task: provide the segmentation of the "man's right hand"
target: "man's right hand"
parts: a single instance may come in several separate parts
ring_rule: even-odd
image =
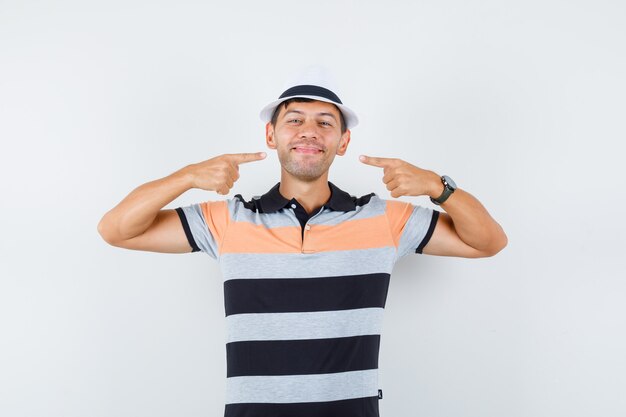
[[[261,160],[266,157],[266,152],[258,152],[256,153],[246,153],[224,154],[199,163],[189,165],[187,168],[188,172],[192,177],[193,188],[198,188],[209,191],[216,191],[218,194],[227,195],[234,184],[239,178],[239,164]]]

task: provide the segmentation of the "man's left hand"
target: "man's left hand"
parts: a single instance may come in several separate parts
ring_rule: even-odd
[[[360,160],[365,164],[382,168],[384,173],[383,180],[392,197],[396,198],[402,196],[415,196],[428,195],[434,198],[438,197],[441,193],[442,189],[442,183],[439,175],[432,171],[422,169],[409,163],[397,158],[372,157],[361,155]]]

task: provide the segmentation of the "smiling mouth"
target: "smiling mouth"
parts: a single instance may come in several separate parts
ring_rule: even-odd
[[[291,149],[294,150],[299,153],[311,154],[315,154],[323,152],[324,151],[316,148],[296,147],[295,147]]]

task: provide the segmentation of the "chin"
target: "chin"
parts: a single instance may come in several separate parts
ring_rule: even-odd
[[[304,181],[313,181],[319,179],[323,174],[324,173],[316,172],[286,171],[294,177]]]
[[[304,181],[313,181],[320,178],[322,176],[328,171],[330,164],[326,167],[325,161],[320,160],[315,162],[311,160],[307,161],[302,159],[296,154],[291,154],[290,153],[283,155],[279,155],[279,159],[282,169],[294,177]]]
[[[315,170],[313,171],[309,170],[293,169],[293,167],[285,166],[283,164],[283,169],[293,177],[303,181],[311,182],[316,180],[323,176],[327,171],[323,170]]]

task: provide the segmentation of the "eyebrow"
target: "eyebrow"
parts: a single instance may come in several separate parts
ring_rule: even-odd
[[[331,113],[325,112],[320,112],[316,114],[319,116],[328,116],[332,117],[335,121],[337,120],[335,116]],[[285,116],[290,113],[296,113],[304,115],[304,112],[297,110],[290,110],[285,113]]]

